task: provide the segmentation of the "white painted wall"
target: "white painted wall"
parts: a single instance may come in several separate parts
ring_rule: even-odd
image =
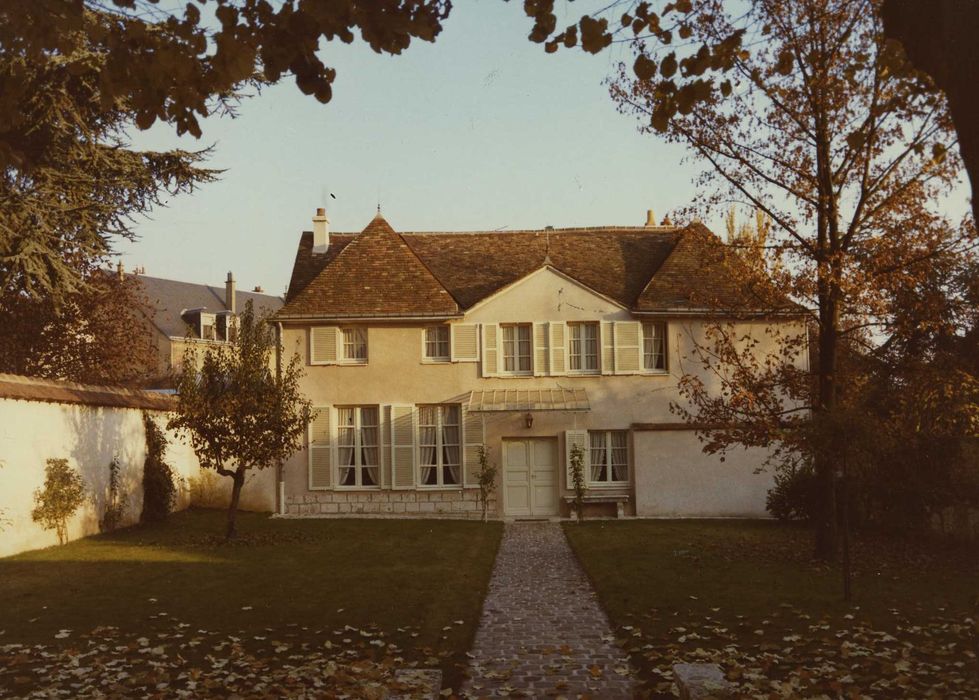
[[[644,517],[770,517],[765,508],[767,491],[774,485],[772,471],[755,472],[764,465],[766,451],[758,448],[732,450],[722,463],[719,456],[704,454],[694,431],[685,430],[635,431],[634,444],[636,516]]]
[[[302,390],[316,406],[371,404],[419,404],[463,401],[471,390],[556,388],[585,388],[591,407],[587,414],[536,413],[532,429],[526,427],[522,413],[492,414],[486,418],[486,443],[492,460],[502,465],[500,449],[504,439],[559,436],[563,461],[563,432],[568,429],[627,430],[635,423],[680,422],[670,410],[671,402],[682,400],[676,384],[684,372],[698,374],[710,390],[716,390],[720,382],[700,366],[693,354],[695,340],[703,341],[705,321],[697,318],[668,318],[669,372],[617,376],[481,377],[479,362],[427,363],[422,360],[423,324],[401,322],[368,326],[368,364],[360,366],[309,365],[309,327],[302,324],[286,325],[283,338],[286,362],[295,353],[305,362]],[[679,430],[666,432],[635,432],[632,454],[633,480],[629,487],[636,515],[711,516],[765,516],[765,500],[771,477],[752,473],[765,461],[765,450],[740,451],[722,463],[717,456],[704,455],[693,431]],[[532,274],[469,310],[461,323],[636,320],[629,311],[546,268]],[[308,490],[308,452],[301,449],[284,467],[286,497],[299,502],[318,493]],[[759,353],[772,352],[777,345],[767,332],[767,321],[738,322],[738,333],[760,339]],[[781,323],[784,332],[802,332],[798,324]]]
[[[122,467],[122,491],[127,494],[126,525],[138,521],[142,503],[142,471],[145,458],[145,438],[141,410],[6,399],[0,399],[0,557],[57,544],[56,532],[43,529],[31,519],[34,490],[43,486],[46,462],[50,458],[64,458],[81,473],[89,492],[89,498],[70,521],[69,537],[73,539],[97,533],[108,489],[109,463],[116,456]],[[190,502],[190,480],[199,476],[200,468],[191,446],[168,432],[167,461],[177,473],[179,490],[178,509],[186,508]],[[267,469],[251,479],[243,491],[242,508],[256,510],[272,510],[274,506],[274,470]],[[164,427],[167,414],[154,412],[158,424]],[[224,484],[225,491],[230,494],[230,484]]]

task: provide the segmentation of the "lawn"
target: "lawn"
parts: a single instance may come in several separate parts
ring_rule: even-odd
[[[159,686],[168,694],[191,693],[240,683],[242,691],[259,683],[271,693],[325,692],[402,667],[441,667],[450,686],[457,683],[471,644],[501,533],[501,524],[429,520],[287,520],[252,513],[240,515],[241,542],[226,545],[220,542],[224,513],[192,509],[175,515],[166,525],[138,527],[3,559],[0,567],[0,692],[23,694],[50,681],[53,667],[102,668],[102,673],[79,674],[86,683],[105,683],[116,657],[147,662],[135,670],[126,665],[128,686],[71,686],[67,690],[132,694]],[[310,665],[328,671],[311,686],[304,686]],[[351,666],[361,679],[345,676]]]
[[[811,537],[807,531],[770,522],[724,521],[600,521],[565,527],[571,544],[596,588],[621,644],[628,650],[643,679],[643,694],[648,697],[670,696],[672,689],[671,665],[678,660],[718,662],[741,694],[780,697],[979,697],[977,614],[979,595],[979,548],[933,540],[911,542],[880,536],[867,536],[854,543],[854,601],[850,607],[841,602],[840,570],[810,561]]]

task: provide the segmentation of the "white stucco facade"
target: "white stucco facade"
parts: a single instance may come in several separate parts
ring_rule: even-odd
[[[337,417],[335,406],[377,406],[380,414],[380,486],[365,489],[338,485],[334,450],[329,485],[312,486],[314,464],[307,447],[284,464],[281,512],[294,515],[388,515],[419,514],[473,517],[477,513],[469,464],[460,484],[433,489],[420,483],[417,406],[458,403],[464,411],[464,444],[485,444],[490,460],[499,467],[497,496],[491,506],[492,517],[567,516],[569,489],[566,460],[569,440],[585,431],[623,431],[628,444],[628,475],[625,481],[589,484],[590,509],[594,514],[660,517],[766,517],[765,499],[772,475],[758,472],[766,457],[764,450],[738,451],[724,460],[704,454],[694,432],[682,425],[670,409],[671,402],[681,400],[676,382],[684,372],[697,372],[691,339],[701,337],[705,320],[690,315],[656,316],[666,329],[667,365],[664,371],[621,370],[626,354],[618,355],[616,333],[641,320],[624,307],[546,266],[470,308],[461,318],[448,321],[448,326],[476,326],[481,349],[477,361],[432,362],[424,358],[424,329],[433,322],[399,320],[342,322],[329,319],[283,323],[284,360],[296,353],[306,366],[302,389],[322,414]],[[580,412],[520,410],[473,414],[466,411],[471,391],[538,389],[585,390],[590,410]],[[499,333],[500,324],[532,324],[534,339],[534,372],[525,376],[487,376],[487,339]],[[600,324],[600,370],[593,374],[575,373],[567,367],[569,347],[564,337],[564,370],[537,339],[556,347],[557,341],[546,328],[578,321]],[[365,364],[315,364],[310,329],[328,326],[364,328],[367,334],[368,356]],[[512,447],[514,456],[531,449],[544,456],[549,448],[537,440],[554,443],[558,462],[553,485],[557,510],[545,504],[537,514],[507,505],[525,498],[507,482],[551,482],[549,459],[541,455],[539,468],[508,465],[504,446],[527,440],[529,445]],[[401,407],[411,407],[414,417],[413,484],[397,484],[393,417]],[[738,333],[749,333],[761,339],[760,353],[774,342],[764,333],[767,321],[739,324]],[[548,502],[542,486],[535,487],[542,505]],[[336,425],[330,425],[328,439],[337,440]]]

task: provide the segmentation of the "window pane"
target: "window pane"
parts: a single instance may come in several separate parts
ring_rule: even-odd
[[[515,353],[515,328],[512,326],[504,326],[502,329],[503,347],[504,363],[504,371],[513,372],[516,366]]]
[[[610,433],[611,438],[612,456],[612,464],[611,479],[614,481],[628,481],[628,448],[627,433],[624,431],[614,431]]]
[[[665,324],[656,322],[643,322],[643,344],[644,368],[648,370],[661,370],[665,369]]]
[[[587,370],[598,370],[598,329],[597,324],[588,324],[583,327],[585,334],[585,357],[584,368]]]
[[[591,481],[596,482],[607,481],[608,475],[608,471],[606,463],[606,437],[604,432],[589,432],[590,444]]]
[[[361,328],[348,328],[342,330],[343,336],[344,359],[359,360],[364,360],[367,358],[366,337],[366,331]]]
[[[460,469],[458,465],[445,465],[443,472],[443,483],[447,485],[456,485],[460,483]]]
[[[569,348],[570,354],[570,369],[574,370],[578,370],[582,368],[581,357],[581,326],[578,324],[569,324],[570,338]]]

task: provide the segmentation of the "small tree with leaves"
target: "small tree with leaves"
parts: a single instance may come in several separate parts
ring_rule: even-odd
[[[477,480],[479,488],[479,500],[482,512],[482,519],[485,523],[487,517],[488,501],[495,491],[496,487],[497,465],[489,460],[488,451],[484,445],[480,445],[477,452],[479,463],[479,468],[477,474]]]
[[[229,510],[226,536],[229,540],[236,536],[236,515],[241,492],[248,470],[265,468],[283,461],[298,449],[312,416],[311,404],[300,392],[301,362],[297,355],[279,373],[270,369],[275,342],[271,326],[263,319],[256,317],[250,300],[239,318],[239,333],[230,347],[210,347],[203,355],[199,370],[193,354],[185,354],[182,370],[178,378],[178,404],[176,414],[168,426],[188,434],[201,466],[231,479],[233,487]]]
[[[34,497],[35,506],[32,512],[32,519],[47,529],[55,529],[60,544],[66,544],[68,520],[85,500],[85,487],[81,475],[69,465],[66,459],[47,459],[44,488],[35,490]]]
[[[572,489],[574,493],[574,499],[573,506],[579,523],[584,520],[584,502],[585,488],[584,465],[584,453],[582,447],[577,444],[573,444],[570,453],[570,461],[572,480]]]

